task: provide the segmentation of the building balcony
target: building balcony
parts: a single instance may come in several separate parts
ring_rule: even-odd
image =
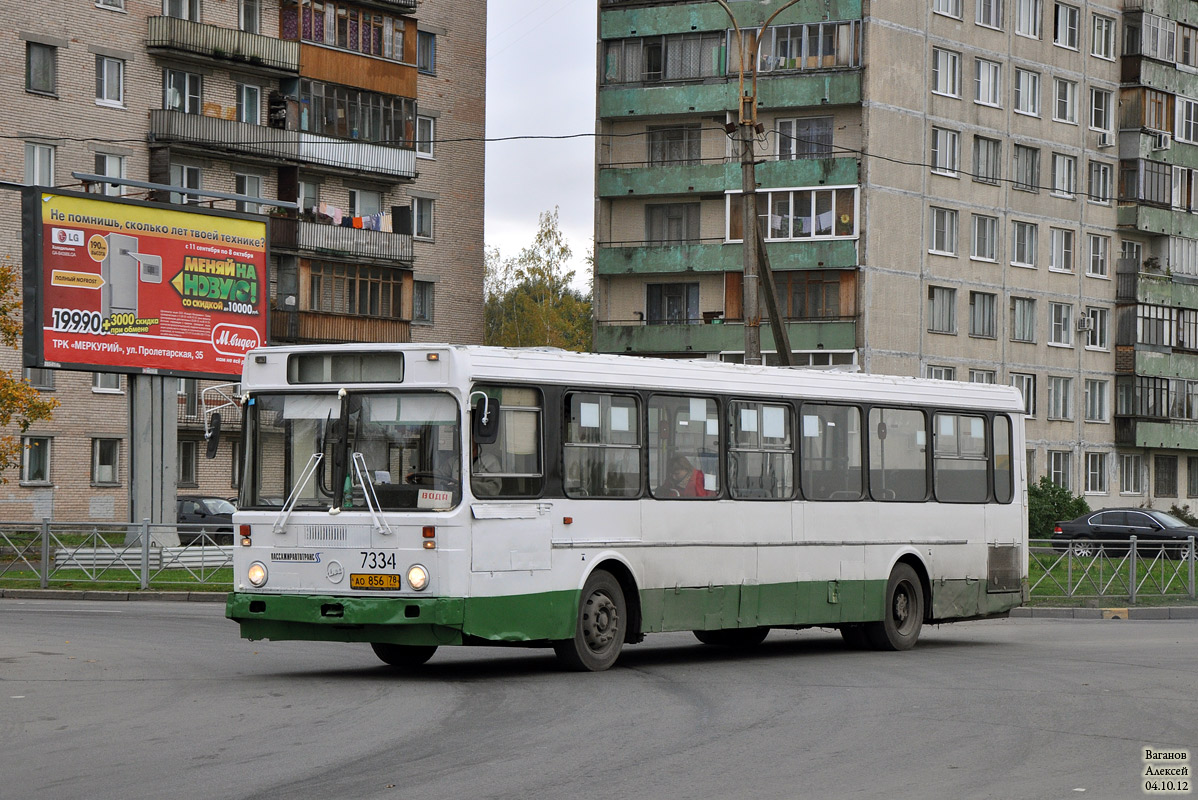
[[[676,244],[667,244],[640,242],[600,242],[596,248],[594,269],[596,276],[611,275],[740,272],[743,264],[741,243],[726,243],[722,238]],[[790,269],[850,269],[858,266],[857,241],[852,239],[841,240],[791,241],[768,242],[767,246],[772,270],[779,271]]]
[[[744,351],[744,327],[742,321],[726,321],[716,318],[693,324],[648,324],[640,320],[610,320],[597,322],[595,348],[597,352],[672,355],[697,355],[729,351],[734,352]],[[856,345],[856,317],[828,317],[808,320],[787,320],[786,327],[792,350],[852,350]],[[763,321],[760,330],[762,350],[775,350],[773,335],[768,322]]]
[[[284,217],[270,217],[270,243],[273,250],[278,251],[331,256],[341,260],[350,259],[359,262],[390,266],[401,265],[410,267],[413,259],[412,239],[410,235],[381,231],[359,229],[307,221]]]
[[[1194,450],[1198,449],[1198,423],[1191,421],[1142,418],[1127,416],[1116,416],[1114,420],[1115,445],[1157,449],[1175,449]]]
[[[177,144],[210,155],[215,151],[252,156],[273,162],[282,161],[300,164],[321,166],[355,174],[380,175],[399,180],[415,179],[415,149],[394,147],[239,122],[233,120],[163,109],[152,109],[150,121],[150,144]]]
[[[599,117],[603,119],[649,117],[665,115],[720,114],[737,107],[738,81],[736,75],[727,78],[707,79],[715,82],[685,82],[647,85],[626,85],[620,84],[601,86],[599,92]],[[758,106],[763,109],[782,108],[820,107],[861,104],[862,98],[862,77],[860,68],[839,68],[819,72],[779,73],[775,76],[764,74],[758,76]]]
[[[203,59],[235,63],[240,67],[262,68],[290,73],[298,73],[300,60],[298,43],[267,36],[166,16],[149,17],[147,44],[147,50],[199,57]]]
[[[655,163],[643,162],[600,165],[597,192],[600,197],[655,196],[700,193],[710,194],[739,189],[742,185],[741,164],[736,160],[721,159],[690,163]],[[783,187],[850,185],[859,182],[857,157],[839,158],[796,158],[778,159],[772,156],[758,163],[755,173],[760,188]]]
[[[359,5],[366,6],[405,15],[414,14],[417,9],[419,0],[355,0]]]
[[[272,312],[270,320],[270,344],[290,343],[411,342],[411,324],[409,320],[307,311],[276,311]]]

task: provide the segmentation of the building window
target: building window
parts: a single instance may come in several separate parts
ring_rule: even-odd
[[[977,292],[970,292],[970,335],[985,338],[996,338],[996,295],[991,293]]]
[[[394,146],[414,147],[416,102],[413,98],[389,95],[307,79],[301,79],[299,89],[299,128],[304,131],[340,138],[371,142],[381,142]]]
[[[1092,47],[1091,52],[1093,56],[1113,61],[1115,57],[1114,19],[1095,14],[1092,17]]]
[[[418,115],[416,119],[416,140],[415,149],[418,157],[429,158],[434,158],[434,149],[436,120],[433,116]]]
[[[1104,308],[1088,307],[1086,311],[1086,317],[1088,324],[1086,347],[1092,349],[1105,350],[1109,349],[1109,310]]]
[[[167,16],[198,22],[200,21],[200,0],[163,0],[163,13]]]
[[[1187,497],[1191,498],[1198,497],[1198,457],[1190,455],[1187,459]]]
[[[1138,495],[1143,494],[1143,456],[1139,454],[1122,454],[1120,458],[1120,493],[1125,494],[1131,494]]]
[[[788,240],[818,238],[855,238],[857,234],[856,186],[831,188],[758,190],[757,194],[759,207],[769,209],[768,224],[766,231],[766,240]],[[726,194],[726,241],[742,241],[742,195],[737,192]]]
[[[319,207],[320,184],[309,180],[300,181],[297,201],[303,211],[315,212]]]
[[[94,159],[95,174],[102,176],[122,179],[126,177],[125,166],[126,162],[124,156],[96,153]],[[93,192],[114,196],[120,196],[125,192],[121,184],[95,183],[90,187]]]
[[[435,202],[432,198],[414,197],[413,202],[414,226],[414,234],[416,238],[427,239],[434,239],[434,222]]]
[[[1067,272],[1073,272],[1074,246],[1074,232],[1070,230],[1050,228],[1050,243],[1051,247],[1049,269],[1054,271]]]
[[[974,214],[973,218],[972,234],[971,257],[978,260],[997,261],[997,232],[998,218],[989,216]]]
[[[1031,343],[1035,343],[1035,299],[1014,296],[1011,300],[1011,337],[1012,341]]]
[[[956,290],[951,288],[931,286],[928,291],[929,305],[929,331],[934,332],[952,334],[956,334],[956,315],[955,308]]]
[[[975,103],[997,107],[1001,105],[1001,67],[999,63],[979,58],[975,60]]]
[[[1071,198],[1075,195],[1077,184],[1077,161],[1076,157],[1053,152],[1052,159],[1052,191],[1055,196]]]
[[[1014,107],[1016,112],[1028,115],[1039,116],[1040,110],[1040,73],[1016,68],[1015,73]]]
[[[833,21],[816,23],[769,27],[762,36],[758,68],[760,72],[841,67],[856,67],[861,65],[860,26],[859,21]],[[689,53],[699,52],[699,63],[713,61],[719,65],[724,59],[709,59],[709,34],[692,34],[688,35],[661,37],[668,42],[681,40]],[[679,57],[667,49],[666,64],[667,79],[671,68],[670,61],[679,62],[694,61],[694,58]],[[736,74],[737,52],[734,39],[728,74]],[[715,42],[716,49],[722,48],[724,42],[721,34]],[[724,66],[718,66],[719,75],[725,73]]]
[[[1192,142],[1198,142],[1198,102],[1178,95],[1175,105],[1175,124],[1174,128],[1175,138],[1179,141]]]
[[[236,117],[239,122],[255,125],[259,125],[261,120],[261,90],[259,86],[239,83],[236,87]]]
[[[1039,164],[1040,150],[1036,148],[1018,144],[1013,146],[1013,189],[1032,192],[1039,192]]]
[[[828,158],[833,156],[833,117],[807,117],[807,118],[777,120],[778,159],[783,160],[801,158]],[[696,140],[692,147],[695,151],[694,158],[686,163],[698,163],[698,140],[700,126],[695,125],[689,138]]]
[[[348,193],[350,213],[351,217],[360,217],[371,216],[380,212],[382,205],[382,194],[378,191],[358,189],[350,189]]]
[[[96,101],[98,105],[122,106],[124,101],[123,93],[125,61],[119,59],[96,55]]]
[[[955,367],[932,365],[928,365],[926,369],[926,378],[937,380],[955,381]]]
[[[434,74],[436,69],[436,35],[427,31],[417,31],[417,54],[416,65],[419,72],[430,74]]]
[[[235,193],[251,197],[263,197],[263,180],[261,176],[247,174],[235,173]],[[244,200],[236,200],[235,205],[236,211],[255,214],[260,213],[260,203]]]
[[[663,284],[646,284],[646,323],[651,324],[698,324],[701,320],[699,309],[699,283],[663,283]]]
[[[94,372],[93,376],[92,391],[99,393],[119,393],[121,389],[120,373]]]
[[[55,387],[55,371],[51,369],[27,367],[23,369],[23,379],[33,387],[42,391],[52,391]]]
[[[1001,144],[1000,140],[978,136],[974,136],[973,177],[975,181],[990,184],[997,184],[1001,176]]]
[[[1055,6],[1054,29],[1054,45],[1076,50],[1079,48],[1079,24],[1080,10],[1076,7],[1056,2]]]
[[[1108,406],[1109,380],[1086,379],[1084,387],[1085,419],[1089,422],[1105,423],[1109,421]]]
[[[55,94],[57,90],[57,48],[52,46],[33,42],[26,42],[26,90],[35,93]]]
[[[937,173],[956,177],[957,172],[959,153],[960,132],[934,127],[931,132],[932,148],[932,171]]]
[[[1092,202],[1109,205],[1111,201],[1112,185],[1112,168],[1110,164],[1091,160],[1089,167],[1088,199]]]
[[[54,166],[55,148],[49,145],[28,142],[24,144],[25,158],[25,183],[29,185],[54,186]]]
[[[983,384],[996,384],[996,372],[993,370],[987,370],[969,369],[969,382]]]
[[[678,244],[699,241],[700,203],[670,203],[668,204],[649,204],[645,206],[646,232],[646,243],[652,246]]]
[[[163,109],[197,115],[201,113],[202,81],[201,75],[180,70],[168,69],[163,72],[164,102]]]
[[[1072,379],[1067,377],[1049,376],[1049,403],[1048,418],[1052,420],[1072,420],[1073,414]]]
[[[172,186],[198,190],[202,189],[202,180],[201,169],[198,167],[180,164],[170,164],[170,181]],[[200,196],[196,194],[171,192],[170,197],[170,202],[176,204],[198,204],[201,200]]]
[[[1091,102],[1090,129],[1109,133],[1113,128],[1113,121],[1112,92],[1103,89],[1091,88],[1090,92]]]
[[[1089,263],[1087,274],[1093,277],[1107,277],[1109,273],[1109,257],[1110,237],[1101,235],[1089,234],[1090,254]]]
[[[177,452],[177,481],[179,485],[190,486],[195,486],[197,481],[198,445],[197,441],[179,440]]]
[[[1041,34],[1042,0],[1015,0],[1015,32],[1019,35],[1039,39]]]
[[[977,0],[975,7],[975,20],[977,25],[987,27],[998,29],[1002,28],[1003,12],[1003,4],[1002,0]]]
[[[1050,302],[1049,306],[1050,326],[1049,343],[1064,346],[1072,346],[1073,338],[1072,326],[1073,322],[1073,306],[1069,304]]]
[[[1010,385],[1020,390],[1023,398],[1025,409],[1025,414],[1030,417],[1034,416],[1036,412],[1035,374],[1017,373],[1013,372],[1009,374],[1009,381]]]
[[[939,48],[933,48],[932,79],[933,93],[954,97],[960,97],[960,55],[956,52]]]
[[[22,437],[21,466],[21,483],[49,483],[51,474],[51,437]]]
[[[339,264],[314,261],[309,268],[309,284],[308,309],[316,312],[393,319],[402,319],[402,272],[388,268],[349,264]]]
[[[91,480],[92,484],[111,485],[119,485],[119,461],[120,439],[92,439],[92,469]]]
[[[1178,460],[1177,456],[1156,455],[1153,462],[1154,482],[1154,496],[1159,497],[1178,497]]]
[[[813,270],[788,270],[775,274],[779,296],[783,306],[783,312],[787,319],[835,319],[841,315],[840,295],[841,287],[840,273],[835,271]]]
[[[423,281],[415,280],[413,284],[413,304],[412,321],[416,323],[433,324],[434,294],[435,283],[431,281]]]
[[[96,6],[100,8],[105,8],[113,10],[123,11],[125,6],[125,0],[96,0]]]
[[[238,11],[239,9],[238,21],[239,27],[242,31],[253,34],[261,34],[261,28],[260,24],[261,14],[261,0],[239,0]]]
[[[1077,83],[1059,78],[1054,78],[1054,91],[1055,99],[1053,120],[1061,122],[1077,124]]]
[[[933,0],[933,12],[959,19],[961,18],[961,0]]]
[[[931,223],[932,227],[930,252],[945,255],[955,256],[957,252],[957,235],[958,211],[933,207],[931,211]]]
[[[1106,494],[1108,490],[1107,461],[1107,453],[1086,452],[1085,456],[1086,472],[1086,479],[1085,492],[1091,494]]]
[[[1012,239],[1013,245],[1011,265],[1032,268],[1036,268],[1036,255],[1038,244],[1038,226],[1034,223],[1012,221]]]
[[[1072,491],[1071,478],[1071,459],[1072,453],[1065,451],[1048,450],[1048,467],[1049,477],[1052,482],[1068,490]]]

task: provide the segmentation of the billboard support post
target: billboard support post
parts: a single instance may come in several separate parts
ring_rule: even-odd
[[[177,393],[169,388],[177,379],[149,374],[129,374],[129,502],[130,520],[147,519],[154,524],[174,524],[176,520],[177,448]],[[174,541],[159,541],[164,545],[179,545],[177,533],[159,535],[160,540],[167,535],[174,537]]]

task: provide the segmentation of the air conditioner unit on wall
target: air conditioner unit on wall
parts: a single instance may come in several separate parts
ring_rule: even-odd
[[[1082,332],[1087,332],[1093,329],[1093,320],[1088,316],[1077,318],[1076,327],[1077,331]]]
[[[1101,132],[1098,136],[1097,146],[1100,148],[1108,148],[1114,145],[1115,141],[1114,133],[1106,132]]]
[[[1169,134],[1164,132],[1157,132],[1152,135],[1152,149],[1156,151],[1170,150],[1172,140]]]

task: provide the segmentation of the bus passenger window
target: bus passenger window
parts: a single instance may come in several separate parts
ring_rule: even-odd
[[[752,402],[731,402],[728,417],[730,432],[728,472],[728,483],[731,496],[738,499],[789,499],[793,494],[794,483],[793,470],[794,442],[792,431],[792,414],[788,406]]]
[[[870,494],[872,499],[882,501],[922,501],[926,499],[928,483],[926,453],[927,435],[925,417],[922,411],[882,408],[872,408],[869,415],[870,449]]]
[[[937,413],[934,418],[935,497],[942,502],[986,502],[988,495],[987,475],[988,461],[986,444],[985,419],[980,416],[961,415],[950,413]]]
[[[1010,503],[1013,498],[1013,484],[1010,433],[1010,421],[1006,416],[996,415],[993,420],[995,492],[995,500],[1000,503]]]
[[[636,497],[640,490],[640,465],[639,406],[636,398],[594,393],[575,393],[568,396],[567,432],[564,447],[564,490],[568,497]]]
[[[801,485],[805,498],[815,500],[861,500],[864,485],[862,460],[861,417],[860,409],[850,406],[804,404],[801,410]]]
[[[654,498],[713,498],[719,495],[719,425],[717,405],[713,399],[694,397],[672,397],[658,395],[649,400],[648,417],[650,488]]]
[[[471,467],[471,491],[477,497],[520,497],[537,496],[542,492],[543,474],[541,451],[541,415],[542,401],[538,389],[504,386],[475,386],[471,392],[484,392],[489,397],[499,400],[500,416],[498,433],[494,443],[478,446],[476,455],[472,444]]]

